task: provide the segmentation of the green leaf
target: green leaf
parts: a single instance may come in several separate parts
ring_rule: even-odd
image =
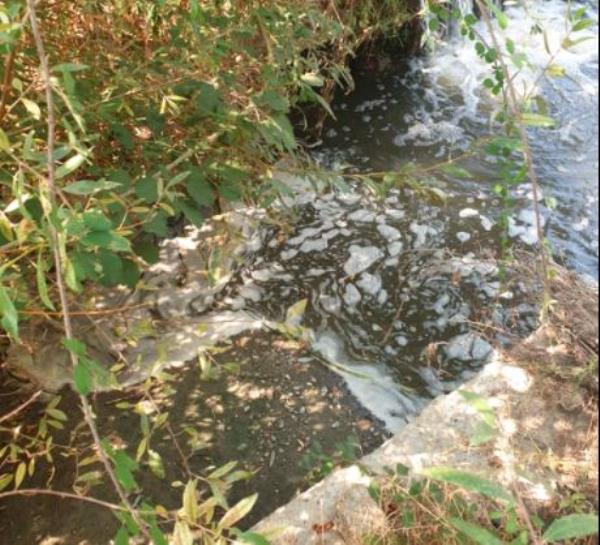
[[[152,177],[148,176],[143,178],[136,182],[135,187],[135,192],[138,197],[144,200],[149,203],[153,203],[157,201],[159,196],[158,189],[158,185],[157,181]]]
[[[451,163],[442,166],[440,170],[445,173],[456,178],[465,179],[469,179],[473,177],[465,168],[461,168]]]
[[[126,170],[122,169],[115,169],[105,176],[109,179],[114,182],[119,184],[121,187],[121,191],[126,190],[131,187],[132,181],[130,174]]]
[[[190,522],[195,523],[198,518],[198,510],[196,486],[196,480],[189,480],[184,489],[182,501],[182,506],[183,512],[186,516]]]
[[[70,72],[74,72],[86,70],[90,67],[84,64],[68,63],[63,63],[54,66],[50,69],[53,71]]]
[[[145,240],[141,240],[134,243],[133,247],[134,253],[144,259],[148,264],[152,264],[157,262],[159,258],[159,248],[157,244],[151,241]]]
[[[220,196],[224,199],[228,201],[235,201],[240,200],[242,194],[240,185],[236,181],[232,180],[223,180],[218,186],[218,191]]]
[[[0,475],[0,491],[4,489],[12,482],[13,478],[13,474],[11,473],[9,474]]]
[[[111,126],[112,133],[125,150],[130,151],[134,150],[134,143],[133,138],[131,132],[127,127],[120,123],[113,123]]]
[[[121,184],[103,179],[101,180],[83,180],[71,183],[63,188],[63,192],[81,196],[90,195],[101,191],[110,190],[120,186]]]
[[[66,414],[62,411],[58,409],[54,408],[48,408],[47,410],[46,408],[46,413],[53,418],[57,420],[64,421],[68,420]]]
[[[31,100],[26,98],[22,98],[21,101],[29,113],[33,116],[35,120],[41,120],[41,110],[37,103]]]
[[[289,102],[286,97],[282,96],[278,92],[271,90],[266,90],[259,95],[254,97],[254,101],[256,105],[261,106],[268,106],[272,111],[276,112],[287,113],[289,109]]]
[[[120,282],[125,285],[131,288],[135,287],[141,275],[138,265],[133,261],[129,259],[121,259],[122,267],[121,278]]]
[[[318,74],[314,72],[310,72],[302,75],[300,79],[305,83],[313,87],[321,87],[324,85],[324,81],[323,77]]]
[[[572,30],[573,32],[577,32],[585,29],[593,25],[595,20],[591,19],[582,19],[573,25]]]
[[[190,200],[178,199],[174,204],[182,211],[186,218],[190,221],[195,225],[199,227],[204,223],[204,217],[198,209],[196,204]]]
[[[428,25],[429,29],[431,32],[435,32],[439,29],[440,25],[440,22],[438,18],[433,18],[429,21]]]
[[[598,534],[598,516],[594,514],[573,514],[565,516],[553,521],[543,535],[543,540],[547,542],[551,543]]]
[[[15,474],[15,480],[14,489],[18,489],[22,483],[26,474],[27,466],[28,465],[24,462],[20,462],[18,466],[17,467]]]
[[[185,183],[186,189],[190,197],[200,206],[211,206],[215,200],[213,189],[204,176],[201,170],[195,167],[190,169],[190,174]]]
[[[241,500],[224,514],[218,525],[221,529],[229,528],[233,526],[250,512],[256,502],[259,494],[254,494]]]
[[[18,314],[16,309],[8,294],[8,291],[2,286],[0,286],[0,313],[2,316],[0,323],[7,333],[8,333],[14,338],[18,340],[19,339],[18,330]]]
[[[589,40],[593,38],[593,36],[585,36],[580,38],[576,39],[565,38],[562,42],[561,44],[564,49],[568,49],[578,44]]]
[[[94,210],[83,213],[82,217],[84,224],[87,228],[93,231],[108,231],[113,228],[113,224],[102,212],[97,210]]]
[[[270,542],[266,538],[261,535],[254,532],[246,531],[248,532],[241,532],[237,534],[237,538],[243,542],[252,545],[270,545]]]
[[[552,127],[555,125],[555,121],[551,118],[540,114],[532,113],[522,113],[521,116],[521,121],[527,125],[531,126],[544,127]]]
[[[486,4],[493,13],[496,18],[501,29],[505,30],[508,26],[508,20],[506,16],[496,4],[489,0],[486,0]]]
[[[143,225],[143,231],[154,234],[161,237],[165,237],[168,231],[167,220],[167,215],[164,210],[160,209],[153,215],[149,221],[145,221]]]
[[[100,279],[101,283],[106,286],[113,286],[123,282],[123,262],[121,258],[113,252],[104,249],[98,252],[98,262],[101,267],[102,271]]]
[[[10,149],[10,142],[4,130],[0,128],[0,149],[6,151]]]
[[[138,468],[138,464],[123,450],[116,450],[111,453],[111,457],[114,463],[116,477],[125,490],[130,491],[138,487],[132,472]]]
[[[460,389],[459,393],[472,408],[475,409],[482,418],[489,426],[494,427],[496,423],[496,419],[494,410],[489,404],[487,399],[473,392]]]
[[[237,465],[238,461],[231,461],[218,468],[210,474],[208,475],[207,479],[211,479],[214,480],[219,479],[223,477],[233,470]]]
[[[74,370],[74,379],[75,387],[78,393],[83,396],[87,396],[91,392],[92,386],[92,376],[90,371],[87,365],[84,361],[80,360]]]
[[[221,97],[219,91],[212,85],[206,82],[200,82],[198,85],[200,91],[195,101],[196,107],[201,114],[205,116],[213,115],[219,112],[223,106]]]
[[[78,168],[85,162],[86,156],[78,152],[77,154],[68,159],[65,163],[57,168],[55,174],[55,179],[60,179],[72,173]]]
[[[291,306],[287,309],[286,316],[285,324],[289,326],[298,326],[300,323],[305,312],[308,303],[308,299],[304,298],[306,299],[302,299]]]
[[[82,357],[86,356],[87,350],[86,345],[82,342],[75,338],[63,338],[62,341],[63,346],[68,350],[75,353],[78,356]]]
[[[126,252],[131,251],[131,245],[129,240],[122,236],[108,231],[92,231],[82,238],[80,242],[86,246],[93,246],[110,250],[117,252],[121,251]]]
[[[192,532],[189,526],[186,522],[181,520],[177,520],[174,527],[173,532],[173,545],[194,545],[194,537]]]
[[[241,367],[239,363],[235,362],[227,362],[223,364],[222,365],[223,368],[227,373],[232,374],[239,374],[241,370]]]
[[[43,256],[41,249],[38,253],[38,257],[36,267],[36,280],[38,292],[40,298],[45,306],[51,310],[56,310],[52,302],[49,297],[47,284],[46,281],[46,274],[47,266]]]
[[[567,76],[566,75],[566,69],[563,67],[557,64],[550,64],[546,69],[546,74],[550,76],[551,77],[558,77],[558,78]]]
[[[488,442],[496,437],[497,432],[496,428],[490,425],[486,422],[479,422],[476,427],[470,441],[471,446],[479,446]]]
[[[450,517],[449,521],[456,529],[480,545],[504,545],[504,542],[494,534],[488,530],[479,526],[462,520],[462,519],[455,517]]]
[[[512,55],[515,53],[515,45],[513,41],[509,38],[507,38],[506,41],[506,47],[508,52]]]
[[[440,480],[457,486],[465,490],[475,492],[494,499],[500,499],[512,504],[515,500],[510,493],[500,486],[493,482],[470,473],[445,467],[432,467],[424,470],[423,474],[428,477],[436,480]]]
[[[126,527],[122,526],[118,531],[114,539],[114,545],[129,545],[129,534]]]
[[[150,535],[154,544],[155,545],[168,545],[168,541],[163,534],[160,529],[156,526],[152,526],[149,530]]]
[[[159,479],[163,479],[165,476],[165,471],[162,459],[160,455],[156,451],[149,449],[148,452],[148,465],[153,474],[159,478]]]

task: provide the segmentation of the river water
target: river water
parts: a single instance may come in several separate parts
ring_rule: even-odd
[[[407,187],[391,189],[383,199],[376,199],[355,185],[350,191],[306,192],[294,201],[300,212],[292,233],[284,237],[274,229],[264,231],[262,243],[249,258],[223,301],[234,309],[246,308],[272,320],[283,320],[290,306],[307,299],[303,322],[314,351],[345,378],[352,393],[393,432],[399,430],[435,396],[453,389],[474,374],[493,355],[490,343],[478,332],[477,324],[487,323],[523,337],[535,327],[537,313],[526,285],[516,280],[507,287],[499,281],[498,263],[500,232],[497,221],[502,208],[493,191],[498,168],[493,158],[478,153],[455,163],[470,173],[469,177],[438,174],[428,180],[447,196],[444,203],[431,201]],[[358,75],[355,92],[334,102],[335,119],[326,123],[322,144],[312,151],[316,161],[338,172],[390,171],[400,169],[413,162],[423,169],[466,153],[477,140],[500,132],[489,120],[496,104],[479,83],[490,69],[474,52],[473,45],[457,37],[438,45],[432,53],[406,62],[393,60],[386,71]],[[560,48],[565,32],[566,3],[554,0],[525,7],[507,7],[508,30],[503,31],[527,57],[527,65],[514,80],[519,93],[543,96],[557,125],[551,129],[530,129],[529,134],[543,193],[542,206],[544,229],[558,260],[593,280],[598,278],[598,75],[597,34],[594,25],[584,33],[591,37],[568,51]],[[516,204],[508,228],[516,247],[532,248],[537,242],[529,183],[512,188]],[[538,79],[539,71],[549,62],[540,28],[544,28],[554,63],[565,68],[566,77]],[[548,209],[549,196],[556,200],[556,210]],[[478,22],[476,29],[485,36],[485,28]]]

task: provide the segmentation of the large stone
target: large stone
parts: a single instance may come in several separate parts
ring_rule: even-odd
[[[493,350],[491,345],[486,341],[474,333],[467,333],[455,337],[449,341],[445,348],[445,355],[448,360],[456,360],[465,362],[472,361],[482,362],[486,360],[491,354]]]
[[[374,246],[365,246],[351,245],[348,250],[349,250],[350,256],[344,265],[344,270],[348,276],[352,276],[360,273],[368,269],[373,264],[384,256],[383,252],[378,248]]]

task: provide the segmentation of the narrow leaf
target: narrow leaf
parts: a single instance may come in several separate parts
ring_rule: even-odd
[[[237,504],[227,511],[219,523],[219,528],[229,528],[233,526],[250,512],[257,500],[259,494],[254,494],[241,500]]]
[[[543,536],[544,541],[551,543],[555,543],[560,541],[593,535],[597,535],[599,521],[597,515],[591,514],[574,514],[565,516],[553,521]]]
[[[514,498],[505,489],[491,481],[469,473],[445,467],[432,467],[423,471],[424,475],[433,479],[443,481],[457,486],[465,490],[478,493],[494,499],[500,499],[513,504]]]
[[[480,545],[504,545],[504,542],[495,535],[486,529],[474,524],[466,522],[461,519],[452,516],[449,521],[456,529]]]

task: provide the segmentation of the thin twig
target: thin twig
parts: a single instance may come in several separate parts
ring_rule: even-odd
[[[525,160],[529,177],[532,187],[535,225],[540,253],[545,296],[549,299],[550,293],[548,271],[548,258],[544,242],[539,201],[540,192],[538,179],[533,162],[533,157],[529,143],[528,135],[524,126],[518,104],[517,95],[507,66],[501,51],[502,51],[493,27],[490,15],[482,0],[475,0],[489,33],[494,47],[498,53],[497,57],[506,82],[507,92],[506,100],[507,106],[516,124],[523,148],[523,156]],[[546,301],[544,301],[542,317],[544,319],[546,315]]]
[[[104,507],[113,511],[128,511],[128,509],[122,506],[94,498],[94,497],[78,495],[73,493],[59,491],[47,489],[35,489],[18,489],[4,492],[0,492],[0,499],[17,496],[28,496],[43,495],[63,498],[64,499],[72,499],[94,504]]]
[[[177,439],[173,429],[168,419],[165,422],[165,426],[170,437],[180,457],[182,464],[187,475],[189,479],[193,479],[194,475],[189,465],[188,460],[183,451]],[[160,414],[160,409],[151,395],[150,392],[146,392],[145,396],[150,402],[157,413]]]
[[[46,193],[46,198],[42,200],[44,208],[56,272],[56,280],[63,317],[66,339],[74,339],[73,330],[69,312],[69,306],[63,276],[63,268],[58,233],[50,217],[56,202],[55,172],[54,167],[55,126],[54,103],[48,59],[39,27],[35,7],[35,0],[27,0],[32,33],[40,62],[41,73],[45,89],[45,95],[47,107],[47,176],[43,188]],[[100,458],[120,500],[131,515],[141,531],[147,538],[151,539],[145,524],[128,499],[118,480],[110,461],[102,446],[101,441],[94,419],[93,412],[86,396],[80,395],[80,402],[82,407],[84,418],[90,430]],[[69,352],[72,365],[74,369],[78,366],[78,356],[71,349]]]
[[[525,523],[529,531],[529,535],[533,545],[543,545],[543,543],[534,527],[530,517],[528,511],[518,490],[515,484],[512,487],[515,496],[517,500],[517,506],[520,517]]]
[[[23,410],[35,401],[41,394],[43,390],[38,390],[27,400],[23,403],[8,413],[0,417],[0,423],[1,423],[10,419]]]
[[[5,69],[3,81],[2,86],[2,95],[0,101],[0,124],[1,124],[5,115],[6,111],[6,105],[10,94],[12,74],[17,47],[13,47],[10,52],[6,61],[5,65]]]

